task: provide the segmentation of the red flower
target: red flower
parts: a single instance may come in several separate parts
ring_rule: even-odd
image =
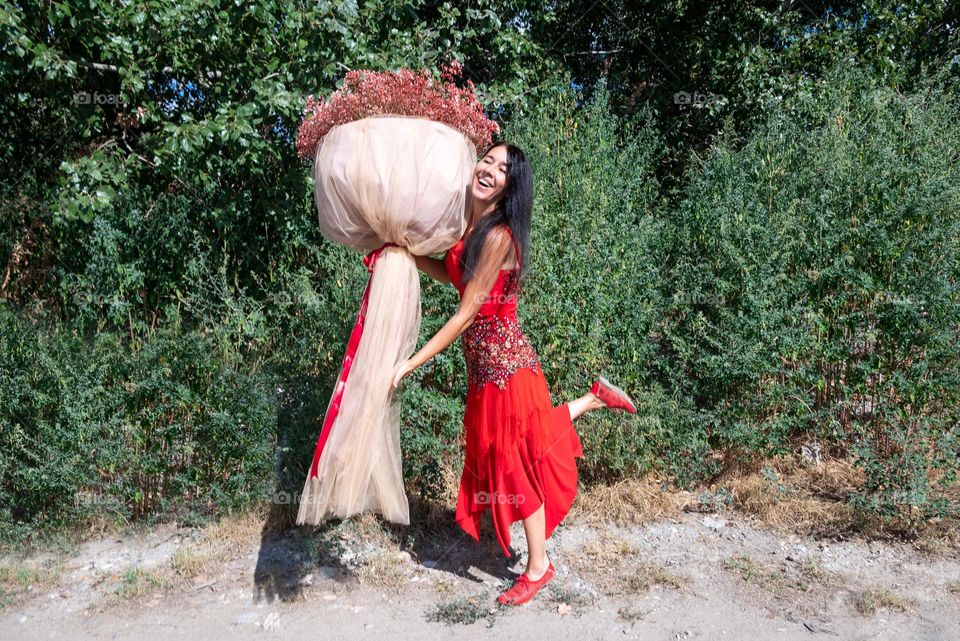
[[[334,92],[327,101],[310,95],[307,99],[304,118],[298,131],[296,146],[298,155],[303,158],[312,157],[320,140],[335,126],[375,115],[400,115],[422,117],[444,123],[462,132],[474,145],[478,151],[485,149],[492,141],[493,134],[500,131],[497,123],[487,118],[476,95],[473,83],[468,80],[466,89],[457,87],[454,81],[462,76],[462,64],[455,60],[449,64],[441,66],[442,83],[437,83],[426,70],[415,72],[402,68],[397,71],[375,72],[364,70],[354,70],[347,73],[342,87]]]

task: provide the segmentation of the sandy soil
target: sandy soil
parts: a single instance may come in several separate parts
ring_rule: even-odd
[[[575,519],[561,525],[548,542],[548,552],[559,574],[530,604],[509,608],[496,605],[495,597],[525,566],[522,524],[513,524],[513,559],[501,556],[488,521],[480,545],[451,525],[418,540],[369,516],[332,526],[273,533],[255,516],[206,532],[167,525],[144,532],[89,540],[64,556],[44,555],[5,559],[5,606],[0,612],[2,639],[139,639],[341,639],[394,638],[512,639],[518,630],[535,639],[789,640],[814,638],[951,641],[960,640],[960,554],[952,548],[924,552],[907,543],[823,540],[775,533],[736,513],[688,514],[638,527],[592,526]]]

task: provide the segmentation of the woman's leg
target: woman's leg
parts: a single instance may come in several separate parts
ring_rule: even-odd
[[[540,579],[550,564],[546,554],[545,539],[545,511],[542,504],[537,510],[523,521],[524,529],[528,546],[528,559],[525,573],[533,580]],[[606,406],[593,393],[588,393],[568,403],[571,420],[575,419],[585,412]]]
[[[523,521],[524,529],[528,546],[528,559],[525,573],[533,580],[538,580],[548,568],[549,562],[546,552],[545,539],[545,511],[542,504],[537,510]],[[580,397],[567,403],[572,421],[585,412],[607,406],[592,393],[589,392]]]
[[[544,505],[542,505],[531,515],[522,521],[528,546],[528,559],[525,573],[531,580],[537,580],[541,578],[549,565],[545,547],[545,512]]]
[[[588,392],[582,396],[568,403],[571,419],[572,421],[584,412],[605,407],[605,404],[592,393]]]

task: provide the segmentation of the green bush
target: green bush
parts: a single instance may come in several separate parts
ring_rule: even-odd
[[[768,105],[766,121],[743,140],[728,131],[703,162],[690,165],[682,192],[669,192],[655,179],[665,151],[647,112],[630,122],[613,117],[602,84],[587,103],[572,89],[541,90],[542,100],[529,100],[524,115],[505,124],[504,137],[525,149],[535,169],[535,199],[530,276],[518,307],[522,325],[537,349],[555,404],[578,397],[602,374],[634,395],[639,414],[594,412],[576,422],[586,451],[580,466],[584,482],[612,481],[658,467],[687,488],[720,473],[723,459],[744,462],[798,450],[803,441],[819,438],[832,456],[853,457],[868,479],[850,501],[875,515],[924,519],[958,512],[947,490],[957,482],[958,334],[960,136],[955,93],[930,84],[924,92],[899,94],[852,70],[838,69],[800,93]],[[213,215],[183,191],[130,187],[118,192],[86,223],[81,217],[44,218],[44,207],[30,200],[0,226],[4,250],[34,252],[24,269],[13,264],[0,315],[0,527],[8,538],[97,519],[198,518],[263,499],[272,491],[300,492],[368,274],[359,253],[323,240],[316,228],[306,166],[273,182],[269,202],[286,202],[294,213],[256,219],[221,202]],[[445,473],[459,469],[465,371],[461,346],[457,342],[415,373],[402,392],[403,471],[409,490],[429,500],[441,495]],[[423,277],[421,345],[439,329],[457,307],[456,291]]]
[[[960,265],[960,166],[957,162],[960,134],[955,95],[930,86],[927,91],[907,95],[879,86],[855,69],[836,69],[812,91],[770,106],[769,119],[740,146],[732,136],[723,141],[691,181],[682,203],[670,211],[675,244],[669,253],[668,277],[675,294],[664,310],[664,332],[672,357],[671,380],[709,414],[709,446],[745,459],[796,450],[800,440],[819,437],[836,456],[854,455],[869,479],[852,502],[881,515],[941,514],[948,508],[943,492],[957,477],[958,344]]]
[[[0,464],[0,519],[5,535],[28,536],[33,529],[65,527],[100,518],[120,522],[162,515],[178,515],[185,521],[229,511],[266,496],[271,487],[276,437],[274,402],[263,377],[222,366],[210,339],[199,333],[156,332],[140,349],[131,349],[128,337],[106,333],[89,342],[55,325],[46,327],[21,319],[4,304],[0,308]]]

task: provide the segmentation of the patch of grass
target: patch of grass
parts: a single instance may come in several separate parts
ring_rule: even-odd
[[[688,581],[683,578],[654,563],[644,562],[635,563],[634,558],[642,551],[637,545],[628,540],[602,530],[597,539],[584,545],[578,555],[572,559],[582,575],[595,583],[596,587],[609,597],[625,593],[633,594],[642,593],[654,585],[662,585],[680,590]]]
[[[806,592],[810,590],[811,584],[803,578],[791,576],[784,568],[775,569],[757,562],[748,555],[739,555],[722,560],[722,565],[725,569],[739,575],[745,582],[779,595],[797,591]]]
[[[587,559],[592,566],[602,569],[618,565],[626,557],[637,554],[639,550],[633,543],[623,538],[613,535],[606,531],[601,530],[597,539],[586,544],[581,549],[581,555]]]
[[[548,598],[551,602],[559,604],[565,604],[575,608],[580,608],[594,604],[596,600],[595,595],[586,590],[568,587],[568,586],[554,583],[555,580],[549,583],[545,589]]]
[[[830,576],[829,573],[822,568],[817,560],[812,558],[807,558],[800,566],[800,571],[803,576],[813,582],[823,583],[828,581]]]
[[[865,616],[873,615],[878,609],[885,608],[891,610],[906,611],[910,609],[911,601],[892,592],[884,588],[874,587],[862,590],[854,594],[851,602],[854,609],[858,614]]]
[[[446,624],[451,626],[455,624],[469,625],[483,619],[487,620],[487,626],[491,628],[500,609],[492,605],[493,597],[488,593],[479,596],[461,597],[438,604],[426,614],[427,621]]]
[[[255,540],[262,527],[265,516],[259,510],[251,510],[223,518],[217,522],[204,527],[197,538],[177,549],[171,558],[170,567],[177,576],[190,581],[201,574],[214,572],[225,564],[243,553],[252,540]]]
[[[441,577],[433,580],[433,587],[437,594],[441,595],[450,593],[456,587],[456,581],[446,577]]]
[[[926,533],[913,543],[913,547],[920,553],[928,557],[936,557],[943,554],[948,548],[947,542],[942,538],[938,538],[928,533]]]
[[[628,575],[624,582],[626,589],[635,594],[643,593],[655,585],[660,585],[678,590],[682,588],[688,583],[688,579],[674,574],[662,567],[652,563],[645,562],[640,564],[636,571]]]
[[[662,487],[667,478],[656,472],[649,472],[640,479],[628,478],[612,484],[598,484],[585,489],[578,494],[577,500],[571,513],[571,517],[591,524],[605,526],[613,523],[625,526],[634,526],[681,516],[686,507],[694,503],[693,493],[684,491],[664,492]]]
[[[642,610],[635,606],[625,606],[618,609],[618,616],[621,620],[629,622],[634,622],[641,619],[653,610]]]
[[[137,567],[133,567],[125,570],[120,584],[115,591],[116,596],[123,601],[132,598],[140,598],[172,586],[173,581],[170,575],[162,570],[147,570]]]
[[[45,589],[49,589],[56,584],[63,571],[63,560],[58,560],[52,563],[37,565],[14,561],[0,563],[0,608],[5,608],[20,603],[29,595]]]
[[[201,574],[209,559],[204,555],[200,553],[196,546],[191,545],[187,545],[176,550],[171,558],[170,564],[171,568],[177,575],[186,579],[192,579]]]
[[[406,552],[392,551],[387,551],[370,556],[358,570],[356,574],[361,583],[396,589],[403,587],[409,582],[408,569],[409,556]]]

